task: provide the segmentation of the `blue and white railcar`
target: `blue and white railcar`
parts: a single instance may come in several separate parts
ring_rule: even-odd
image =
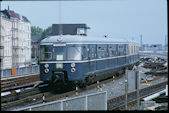
[[[40,44],[40,77],[41,81],[42,81],[54,84],[63,84],[72,83],[80,85],[93,82],[110,77],[112,73],[116,73],[121,70],[128,66],[132,65],[137,62],[138,62],[139,59],[138,48],[139,50],[138,43],[132,41],[116,39],[112,38],[97,38],[85,36],[75,35],[64,35],[62,36],[53,36],[43,39]]]

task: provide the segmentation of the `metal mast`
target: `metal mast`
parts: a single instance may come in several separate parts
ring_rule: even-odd
[[[142,33],[140,36],[140,50],[142,51],[143,50],[142,45],[143,45],[142,40]]]
[[[59,34],[61,37],[63,33],[62,30],[62,26],[61,21],[62,17],[61,19],[62,14],[61,16],[62,11],[61,13],[62,9],[61,11],[61,1],[59,0],[59,8],[58,6],[59,10]]]

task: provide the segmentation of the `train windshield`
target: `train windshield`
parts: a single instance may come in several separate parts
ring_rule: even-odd
[[[40,57],[41,61],[54,60],[65,60],[65,55],[66,57],[65,52],[65,46],[57,46],[55,47],[51,46],[47,45],[49,46],[41,46],[40,51]]]
[[[54,47],[53,58],[55,60],[65,60],[65,55],[66,57],[65,52],[65,46],[57,46],[59,47]]]
[[[49,46],[41,46],[40,51],[40,60],[52,60],[52,48]]]
[[[41,53],[40,57],[41,61],[45,61],[52,60],[56,61],[69,60],[82,60],[82,47],[78,46],[73,46],[67,47],[67,48],[66,50],[66,46],[51,46],[47,45],[49,46],[41,46],[40,51],[40,55]]]

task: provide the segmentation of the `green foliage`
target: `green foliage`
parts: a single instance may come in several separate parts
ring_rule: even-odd
[[[31,26],[31,36],[41,36],[42,38],[42,39],[47,37],[51,35],[52,31],[52,27],[51,26],[46,29],[43,30],[43,29],[37,26]]]
[[[41,34],[42,39],[47,37],[50,36],[51,36],[52,31],[52,27],[51,26],[49,27],[43,31],[42,36]]]
[[[31,36],[41,36],[43,32],[43,29],[37,26],[31,26]]]

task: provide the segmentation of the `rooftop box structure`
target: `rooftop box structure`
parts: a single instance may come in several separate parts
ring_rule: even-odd
[[[87,33],[87,29],[89,29],[86,24],[52,24],[52,35],[62,35],[60,34],[65,35],[85,35],[86,37]]]

